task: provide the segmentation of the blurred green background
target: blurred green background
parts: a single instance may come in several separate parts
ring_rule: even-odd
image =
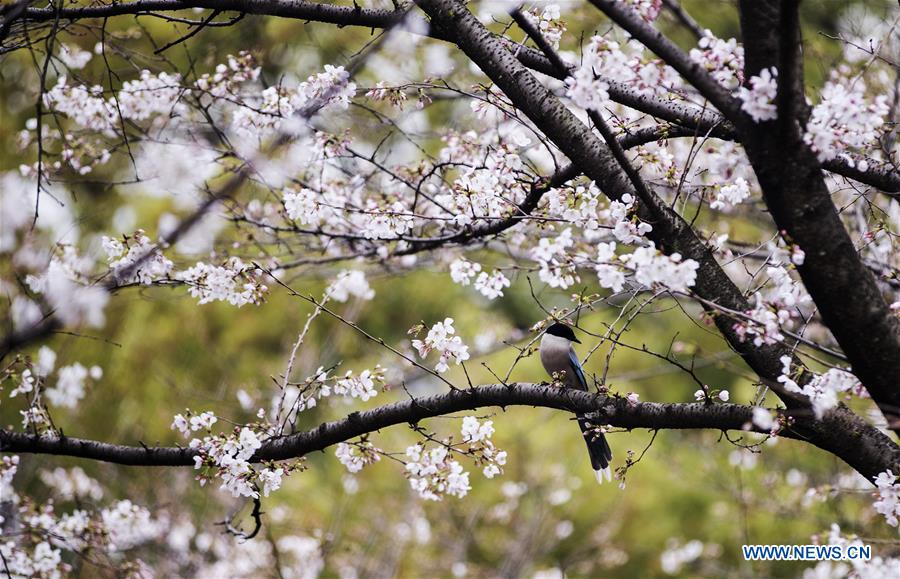
[[[504,475],[488,481],[471,464],[471,496],[423,504],[408,487],[399,464],[387,459],[365,469],[351,482],[332,450],[308,457],[308,470],[290,477],[283,488],[264,502],[266,533],[320,534],[326,547],[327,577],[337,574],[335,561],[352,561],[362,576],[448,576],[465,568],[470,576],[527,576],[544,569],[562,567],[571,577],[794,577],[810,565],[799,563],[748,563],[740,558],[741,543],[803,544],[835,523],[870,540],[897,537],[869,508],[871,498],[843,463],[811,447],[782,439],[756,453],[738,447],[747,440],[714,432],[658,432],[635,431],[610,435],[618,467],[630,453],[643,458],[628,472],[625,488],[595,484],[583,444],[570,416],[547,409],[515,407],[479,413],[494,420],[496,445],[510,453]],[[276,288],[262,306],[196,305],[183,289],[158,288],[122,291],[112,298],[104,331],[86,336],[57,335],[47,342],[59,355],[58,364],[102,365],[105,373],[76,412],[54,411],[54,420],[68,434],[107,441],[169,445],[180,442],[169,427],[175,412],[210,409],[237,422],[254,417],[237,403],[236,392],[245,389],[266,409],[293,342],[312,308]],[[470,289],[451,284],[444,266],[428,264],[414,274],[370,274],[376,300],[339,306],[338,310],[369,332],[406,351],[410,326],[451,318],[466,344],[498,344],[544,317],[521,274],[505,297],[491,303]],[[249,17],[232,28],[207,29],[185,44],[200,72],[241,49],[252,50],[271,82],[287,69],[307,75],[324,63],[343,63],[371,37],[368,30],[335,27],[274,18]],[[128,497],[144,505],[187,510],[200,530],[221,532],[216,525],[235,504],[213,488],[199,488],[189,470],[122,467],[61,458],[24,456],[17,486],[39,497],[47,495],[36,473],[46,467],[79,465],[107,487],[107,499]],[[713,332],[660,301],[650,313],[639,317],[621,339],[635,346],[664,351],[673,343],[681,361],[696,356],[698,376],[713,389],[728,389],[734,402],[750,402],[757,392],[747,370]],[[303,347],[294,372],[298,378],[338,362],[341,370],[371,368],[377,363],[395,372],[408,370],[403,362],[340,322],[321,315]],[[619,348],[609,368],[608,385],[617,393],[638,392],[642,401],[690,401],[698,385],[654,356]],[[4,57],[0,71],[2,170],[33,161],[34,152],[16,153],[15,135],[34,112],[35,78],[30,54],[22,52]],[[817,87],[840,56],[841,46],[820,33],[837,34],[845,18],[864,4],[875,13],[884,3],[803,2],[808,82]],[[122,200],[114,189],[84,182],[73,187],[79,199],[73,207],[84,231],[103,231]],[[110,20],[107,32],[135,52],[178,37],[184,30],[156,18]],[[684,6],[720,38],[740,35],[733,2],[685,1]],[[517,351],[506,347],[473,358],[466,364],[472,383],[494,382],[486,366],[504,376]],[[563,47],[576,52],[578,34],[606,26],[593,9],[562,3],[569,30]],[[416,439],[407,427],[396,427],[371,437],[376,446],[400,453]],[[291,286],[317,296],[336,269],[301,270]],[[587,275],[582,283],[566,293],[535,287],[544,305],[566,307],[570,293],[599,291]],[[301,429],[347,414],[351,407],[322,405],[301,415]],[[139,200],[139,224],[152,232],[166,200]],[[181,69],[189,60],[184,47],[142,64],[153,69]],[[535,355],[517,365],[511,380],[538,381],[546,378]],[[617,311],[603,307],[582,317],[583,327],[602,333]],[[65,40],[91,50],[97,31],[73,27]],[[460,419],[440,418],[425,425],[440,435],[458,434]],[[409,384],[414,395],[440,391],[443,385],[419,376]],[[0,410],[2,425],[20,423],[19,407],[4,400]],[[372,407],[405,397],[398,387],[352,409]],[[602,346],[585,366],[588,373],[602,374],[608,346]],[[96,57],[81,75],[105,83],[101,61]],[[685,47],[691,38],[668,21],[663,25]],[[378,80],[377,70],[365,70],[357,82],[368,87]],[[467,380],[455,365],[447,376],[459,385]],[[436,108],[431,122],[454,124]],[[126,79],[135,73],[122,66],[116,70]],[[585,340],[581,355],[595,342]]]

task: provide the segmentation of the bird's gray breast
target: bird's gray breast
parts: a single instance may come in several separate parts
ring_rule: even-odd
[[[580,387],[571,367],[570,356],[571,345],[569,341],[560,337],[546,334],[542,337],[540,349],[540,358],[543,366],[549,375],[565,373],[565,382],[568,386]]]

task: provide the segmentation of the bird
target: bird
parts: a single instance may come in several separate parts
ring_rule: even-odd
[[[553,323],[545,331],[542,337],[540,347],[540,357],[543,367],[552,378],[555,374],[562,379],[564,384],[568,387],[586,391],[588,390],[584,372],[573,345],[580,342],[570,327],[561,323]],[[612,451],[603,433],[590,426],[585,416],[579,413],[576,417],[587,445],[592,467],[598,483],[602,484],[604,476],[607,481],[611,481],[610,462],[612,458]]]

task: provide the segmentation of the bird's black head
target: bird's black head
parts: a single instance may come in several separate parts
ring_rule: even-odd
[[[545,333],[567,339],[576,343],[581,343],[575,335],[573,331],[569,326],[559,323],[555,323],[548,327]]]

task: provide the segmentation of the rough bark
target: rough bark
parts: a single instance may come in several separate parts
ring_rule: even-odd
[[[795,2],[782,2],[786,9],[782,14],[777,0],[749,0],[741,2],[741,23],[745,40],[746,79],[771,65],[779,68],[779,119],[763,123],[746,123],[740,128],[741,139],[762,189],[766,204],[783,238],[798,245],[807,254],[804,263],[798,267],[801,278],[826,324],[850,361],[854,372],[877,403],[893,428],[900,428],[900,321],[891,312],[876,283],[874,276],[862,261],[834,205],[815,154],[804,142],[802,125],[806,119],[800,35]]]
[[[363,435],[396,425],[417,423],[428,418],[487,407],[531,406],[552,408],[568,412],[590,414],[596,423],[630,429],[686,429],[743,430],[752,420],[752,407],[732,404],[685,403],[679,404],[649,403],[629,404],[626,400],[543,384],[493,384],[403,401],[352,414],[341,420],[324,423],[313,429],[266,441],[251,461],[282,460],[296,458]],[[870,479],[887,468],[897,469],[900,464],[900,448],[850,412],[840,408],[827,414],[822,421],[816,421],[809,412],[802,410],[787,413],[792,425],[779,434],[784,437],[809,442],[839,457],[856,470]],[[70,456],[132,466],[193,466],[196,452],[186,448],[117,445],[70,437],[44,437],[0,430],[0,451]]]

